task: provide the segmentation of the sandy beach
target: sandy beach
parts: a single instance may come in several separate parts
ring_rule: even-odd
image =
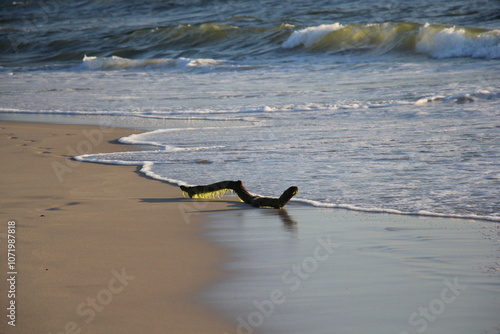
[[[183,199],[177,187],[145,177],[135,167],[76,162],[70,158],[80,154],[132,150],[136,148],[116,143],[116,139],[140,131],[95,126],[0,122],[0,151],[7,158],[2,164],[1,190],[2,194],[0,245],[2,249],[2,271],[8,280],[2,280],[0,301],[5,314],[0,325],[0,333],[250,333],[451,333],[497,334],[500,327],[497,317],[500,306],[499,278],[500,264],[498,223],[488,221],[370,213],[338,209],[320,209],[293,201],[282,210],[252,208],[231,197],[215,200]]]
[[[10,282],[2,278],[0,299],[3,311],[0,332],[25,334],[42,333],[222,333],[230,328],[222,319],[199,304],[194,294],[222,275],[221,262],[224,258],[224,252],[200,237],[203,230],[197,212],[201,207],[205,210],[228,210],[228,201],[210,202],[183,200],[177,187],[136,175],[134,166],[116,166],[76,162],[70,159],[76,154],[131,150],[125,145],[118,145],[110,142],[135,131],[123,129],[88,126],[1,122],[0,127],[0,150],[5,158],[1,165],[1,253],[6,255],[8,234],[15,237],[15,257],[12,268],[7,269],[6,256],[2,255],[2,277],[14,277]],[[6,310],[13,301],[16,305],[13,311]],[[10,288],[14,295],[5,293]]]

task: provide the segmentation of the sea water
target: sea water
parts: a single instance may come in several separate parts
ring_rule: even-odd
[[[318,206],[347,208],[357,210],[500,220],[499,116],[500,106],[500,37],[497,1],[469,2],[422,1],[411,3],[396,1],[284,1],[228,1],[146,2],[56,1],[49,3],[13,2],[3,5],[0,23],[2,29],[0,111],[2,119],[60,120],[61,114],[69,122],[105,120],[108,125],[122,125],[155,131],[120,139],[124,143],[152,144],[151,151],[79,156],[79,160],[141,165],[147,175],[178,184],[204,184],[230,179],[241,179],[251,192],[275,197],[292,184],[300,189],[296,199]]]

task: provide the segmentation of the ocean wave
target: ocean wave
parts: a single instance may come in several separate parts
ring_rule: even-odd
[[[162,59],[136,59],[138,60],[124,58],[116,56],[108,57],[93,57],[85,56],[82,65],[84,69],[91,70],[128,70],[147,69],[151,70],[168,69],[213,69],[221,66],[225,62],[221,60],[207,59],[194,59],[184,58],[172,59],[168,58]]]
[[[274,39],[287,34],[295,27],[289,24],[282,24],[275,26],[247,27],[235,25],[207,23],[197,25],[183,24],[172,26],[161,26],[153,28],[140,29],[134,30],[115,36],[118,42],[127,43],[133,42],[134,44],[140,40],[149,42],[150,47],[170,48],[175,47],[199,47],[206,44],[217,44],[229,47],[250,41],[254,44],[265,44]]]
[[[500,30],[492,30],[486,31],[478,29],[452,26],[451,27],[426,24],[420,28],[415,48],[418,53],[424,53],[436,58],[469,57],[475,58],[500,59]]]
[[[202,71],[225,70],[247,70],[268,65],[277,59],[288,61],[301,57],[303,50],[324,53],[360,52],[367,58],[394,51],[409,55],[422,54],[434,58],[443,58],[462,57],[488,59],[500,59],[500,30],[492,30],[436,24],[423,24],[410,22],[362,23],[352,23],[346,24],[338,23],[323,24],[298,30],[296,26],[284,23],[279,25],[252,27],[233,25],[208,23],[197,25],[184,24],[172,26],[152,27],[117,32],[107,37],[114,44],[105,46],[109,41],[91,40],[84,44],[78,39],[59,40],[55,43],[37,46],[37,41],[30,43],[30,47],[41,50],[37,62],[50,61],[50,64],[30,66],[26,70],[58,70],[69,61],[73,63],[91,49],[94,56],[84,56],[82,64],[75,67],[90,70],[192,70]],[[257,66],[255,60],[263,58],[269,60]],[[21,55],[26,46],[20,43],[18,51]]]
[[[369,23],[363,24],[353,23],[346,25],[337,23],[306,28],[293,32],[281,46],[286,49],[297,48],[303,48],[314,51],[337,52],[367,50],[382,54],[393,50],[418,54],[425,54],[434,58],[466,57],[492,59],[500,59],[500,30],[495,30],[434,24],[422,24],[409,22],[395,23],[388,22],[386,23]]]
[[[339,23],[332,24],[325,24],[315,27],[310,27],[297,31],[293,32],[292,35],[281,45],[285,48],[293,48],[301,45],[307,48],[313,48],[317,47],[323,38],[327,35],[335,31],[345,28],[345,26]]]
[[[145,71],[193,71],[197,73],[213,72],[218,71],[245,71],[257,69],[264,67],[264,65],[252,64],[239,64],[224,60],[219,60],[207,58],[186,58],[182,57],[178,58],[130,59],[116,56],[106,57],[97,57],[85,55],[81,64],[72,69],[78,69],[98,71],[128,70]]]
[[[135,4],[124,0],[100,1],[64,1],[56,5],[40,4],[35,1],[9,1],[2,3],[2,16],[0,20],[0,52],[2,65],[24,67],[59,64],[73,64],[82,59],[86,52],[101,57],[117,56],[134,59],[149,59],[191,57],[214,59],[246,60],[251,59],[278,59],[296,52],[288,50],[283,52],[282,44],[292,47],[302,45],[299,40],[305,38],[304,45],[322,49],[317,44],[321,38],[323,28],[327,31],[324,48],[334,50],[353,50],[352,44],[363,49],[372,47],[364,36],[374,34],[367,39],[388,38],[388,42],[382,50],[402,47],[398,41],[405,41],[406,32],[411,45],[412,36],[418,36],[420,27],[430,31],[422,22],[449,24],[443,28],[453,28],[453,38],[452,47],[455,51],[446,50],[428,51],[425,45],[419,46],[434,57],[462,55],[469,57],[496,58],[498,52],[490,41],[480,42],[476,53],[473,45],[465,53],[460,46],[464,40],[458,31],[465,28],[466,34],[475,28],[454,27],[453,24],[498,29],[498,7],[492,4],[496,1],[473,2],[462,0],[453,2],[453,6],[443,6],[429,0],[414,5],[406,2],[394,1],[376,3],[367,1],[353,3],[325,1],[321,2],[289,1],[283,6],[270,1],[167,1],[147,1]],[[432,46],[438,47],[440,36],[432,36],[426,36]],[[341,38],[338,42],[327,40],[336,36]],[[320,23],[333,23],[322,27]]]

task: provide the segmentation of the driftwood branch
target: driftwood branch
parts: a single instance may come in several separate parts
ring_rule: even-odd
[[[184,194],[192,198],[197,197],[201,198],[219,196],[227,192],[235,192],[242,201],[255,207],[270,207],[279,209],[286,205],[293,196],[298,193],[298,187],[290,187],[286,190],[283,193],[279,198],[268,197],[264,197],[253,195],[247,191],[243,185],[242,181],[238,180],[239,181],[224,181],[206,185],[193,186],[189,187],[185,186],[180,186],[180,187]]]

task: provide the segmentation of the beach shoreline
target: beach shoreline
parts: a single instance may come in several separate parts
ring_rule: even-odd
[[[0,122],[0,151],[4,157],[1,184],[2,197],[0,243],[3,252],[15,253],[11,269],[2,261],[2,270],[11,280],[1,280],[0,291],[14,291],[0,295],[0,302],[7,315],[0,324],[1,333],[193,333],[330,333],[334,326],[337,333],[370,332],[377,323],[378,332],[413,333],[424,330],[428,333],[456,333],[461,327],[477,333],[497,333],[499,255],[497,245],[499,224],[489,221],[363,212],[341,209],[325,209],[292,202],[283,210],[255,209],[232,198],[209,200],[183,198],[179,189],[170,184],[150,178],[139,171],[139,167],[74,161],[74,155],[135,150],[135,146],[119,144],[116,139],[143,131],[99,126],[12,122]],[[15,238],[15,251],[7,249],[9,235]],[[428,318],[420,310],[432,312]]]
[[[203,228],[200,209],[213,211],[230,209],[231,201],[211,201],[183,199],[179,190],[174,186],[135,175],[138,166],[115,166],[74,161],[72,157],[79,154],[133,150],[129,145],[116,145],[117,139],[140,131],[107,127],[14,122],[0,122],[0,149],[5,159],[2,163],[2,218],[0,235],[3,255],[7,252],[8,238],[15,238],[14,248],[15,258],[9,271],[12,281],[2,280],[0,291],[12,290],[11,294],[2,293],[0,299],[4,315],[0,326],[1,332],[16,333],[140,333],[191,332],[222,333],[231,327],[219,316],[201,305],[197,299],[197,292],[224,275],[222,264],[226,255],[223,250],[202,237]],[[2,258],[2,271],[7,274],[7,265]]]

